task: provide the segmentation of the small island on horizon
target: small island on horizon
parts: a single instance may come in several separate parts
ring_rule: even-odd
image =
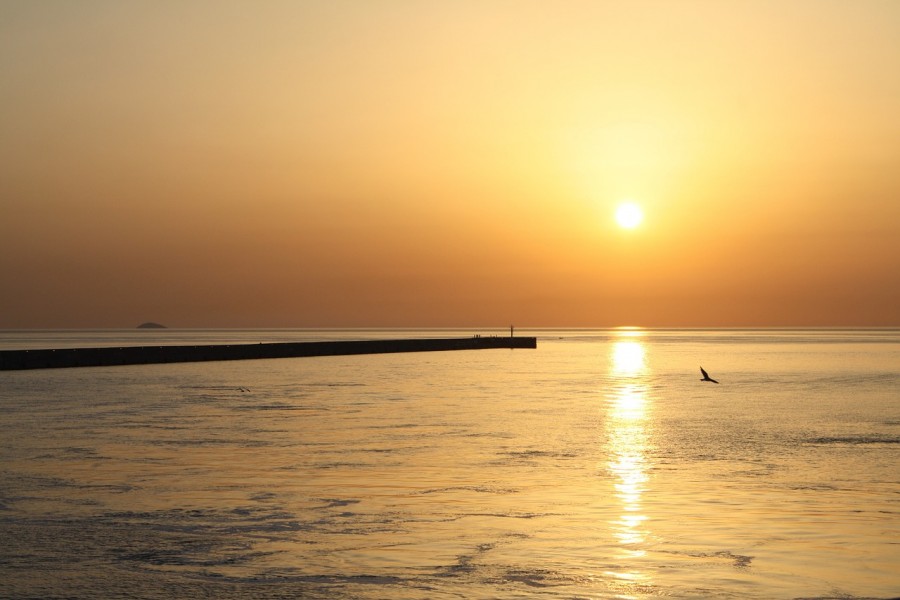
[[[158,323],[152,322],[146,322],[141,324],[136,328],[141,329],[162,329],[167,328],[166,326]]]

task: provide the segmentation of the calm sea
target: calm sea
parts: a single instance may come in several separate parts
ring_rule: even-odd
[[[6,372],[0,373],[0,598],[886,598],[900,596],[900,330],[713,330],[539,330],[537,350],[492,350]],[[142,345],[507,334],[504,330],[430,331],[180,331],[0,332],[1,348]],[[700,382],[701,364],[720,384]]]

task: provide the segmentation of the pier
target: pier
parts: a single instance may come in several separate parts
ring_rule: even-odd
[[[536,337],[475,337],[468,338],[451,338],[308,342],[175,346],[142,346],[17,350],[0,350],[0,371],[59,368],[66,368],[240,360],[371,354],[512,348],[537,348]]]

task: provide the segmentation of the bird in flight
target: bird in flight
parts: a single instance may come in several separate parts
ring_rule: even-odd
[[[701,373],[703,376],[701,380],[702,381],[707,381],[718,384],[719,382],[716,380],[711,378],[705,370],[704,370],[701,365],[700,369]]]

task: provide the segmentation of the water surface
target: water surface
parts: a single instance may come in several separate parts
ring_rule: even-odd
[[[617,331],[522,331],[539,337],[538,350],[495,350],[0,372],[0,598],[178,597],[477,598],[753,598],[892,597],[900,595],[900,333],[894,330]],[[0,346],[8,348],[436,336],[434,331],[163,331],[130,332],[0,332]],[[701,363],[721,384],[699,382]]]

